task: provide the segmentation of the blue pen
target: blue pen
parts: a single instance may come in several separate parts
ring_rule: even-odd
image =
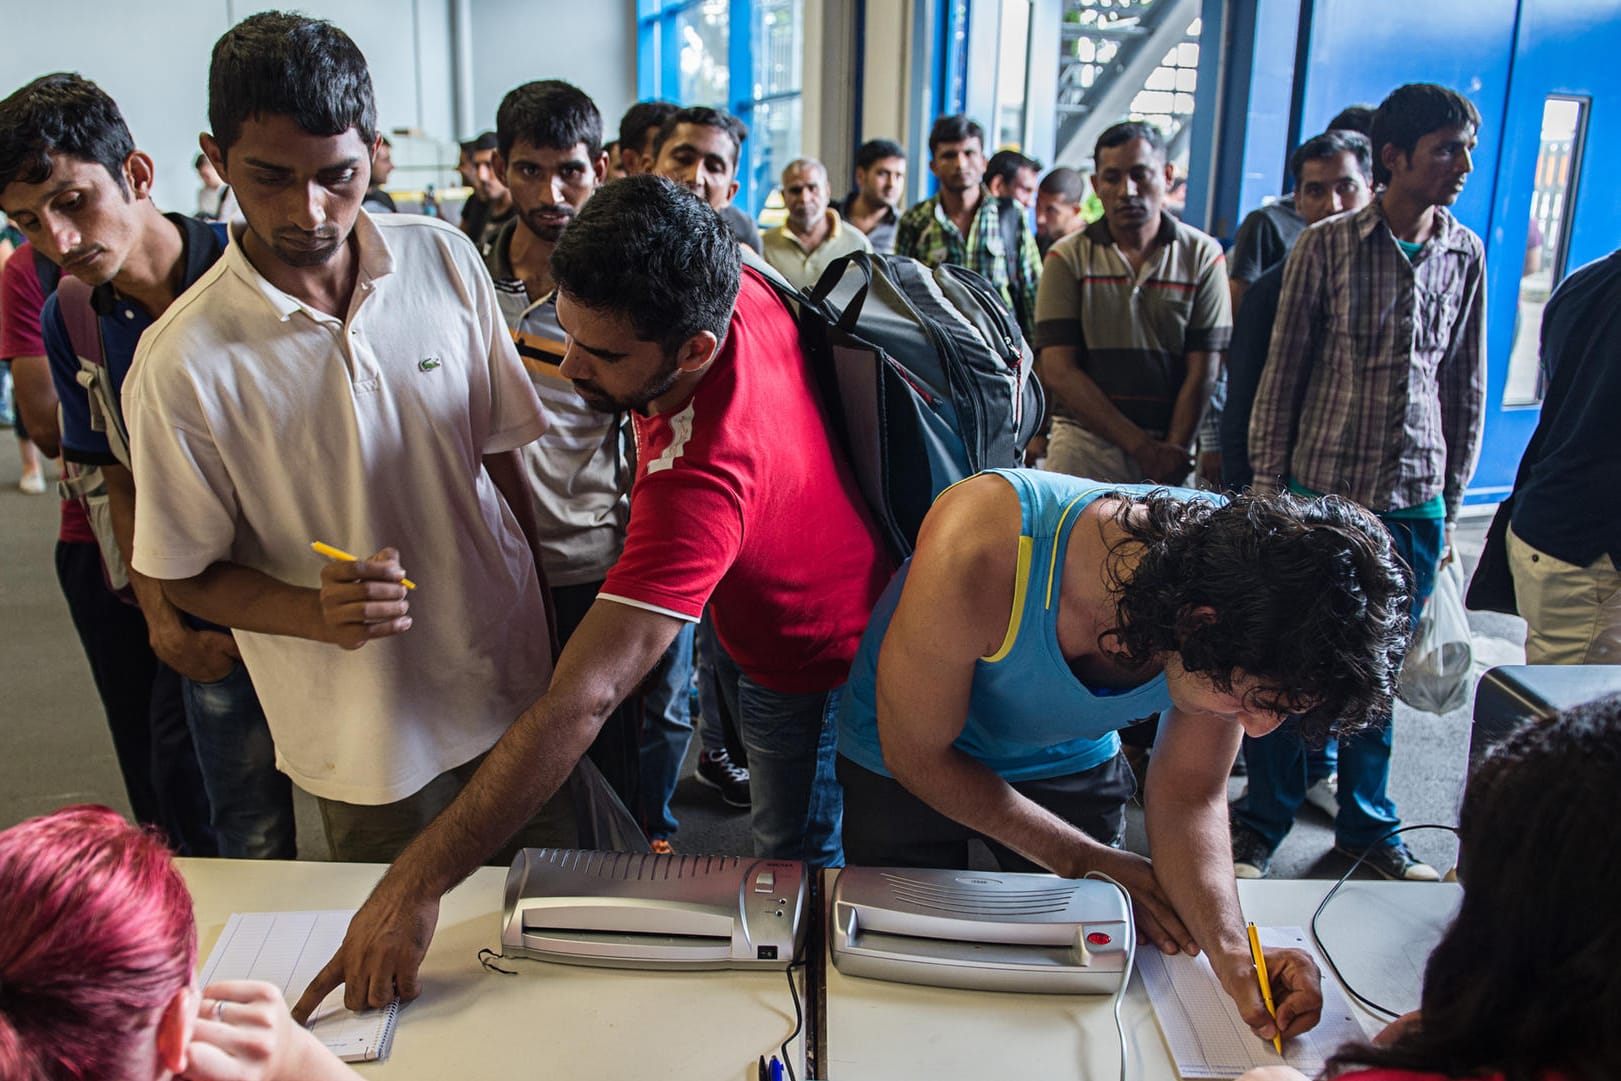
[[[770,1059],[770,1081],[783,1081],[784,1075],[784,1070],[782,1062],[775,1056]]]

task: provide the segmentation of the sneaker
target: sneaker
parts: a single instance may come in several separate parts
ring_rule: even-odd
[[[1337,772],[1326,776],[1310,786],[1306,791],[1304,798],[1306,803],[1320,810],[1332,820],[1337,817],[1339,807],[1337,795],[1338,783]]]
[[[662,855],[672,855],[674,852],[671,842],[666,838],[659,837],[651,839],[649,843],[653,854]]]
[[[33,495],[42,494],[46,491],[47,485],[42,470],[37,468],[30,471],[24,471],[18,483],[18,487],[21,492]]]
[[[1258,832],[1235,822],[1231,824],[1232,847],[1235,877],[1241,879],[1260,879],[1268,877],[1273,849]]]
[[[1439,875],[1434,868],[1418,859],[1400,839],[1394,839],[1378,847],[1361,852],[1336,843],[1335,851],[1354,860],[1362,856],[1363,865],[1374,870],[1386,878],[1401,881],[1439,881]]]
[[[749,787],[750,777],[748,770],[733,763],[725,749],[717,752],[700,752],[694,777],[701,783],[718,791],[724,803],[734,808],[749,808],[751,804]]]

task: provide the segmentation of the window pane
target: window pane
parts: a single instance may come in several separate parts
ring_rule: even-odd
[[[986,148],[988,153],[999,147],[1022,147],[1025,140],[1026,104],[1031,6],[1029,0],[1003,0],[999,33],[999,51],[997,72],[996,121],[992,147]]]
[[[701,104],[725,107],[729,101],[730,85],[728,62],[729,30],[729,0],[703,0],[699,4],[680,12],[676,18],[676,46],[680,49],[678,101],[683,104]]]
[[[744,209],[752,214],[765,204],[767,197],[777,185],[782,169],[800,153],[802,118],[801,97],[796,97],[758,103],[754,109],[749,140],[745,147],[751,171],[750,206]]]
[[[800,91],[803,81],[802,0],[759,0],[753,38],[755,79],[753,98],[757,99]]]
[[[1539,355],[1540,333],[1543,310],[1555,286],[1564,275],[1568,232],[1575,195],[1575,171],[1588,102],[1571,98],[1549,97],[1544,107],[1518,302],[1517,321],[1503,401],[1504,406],[1535,405],[1542,400],[1544,389]]]

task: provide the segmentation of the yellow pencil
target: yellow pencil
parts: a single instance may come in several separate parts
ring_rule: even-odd
[[[1276,1020],[1276,1011],[1271,990],[1266,964],[1259,940],[1257,926],[1252,922],[1248,924],[1248,936],[1254,964],[1256,968],[1260,987],[1264,1003],[1270,1015]],[[1275,1033],[1272,1041],[1278,1054],[1282,1056],[1281,1039],[1281,1029]]]
[[[317,554],[335,561],[360,562],[359,557],[318,541],[313,541],[310,546]],[[410,579],[402,579],[401,583],[409,590],[413,590],[417,587]]]

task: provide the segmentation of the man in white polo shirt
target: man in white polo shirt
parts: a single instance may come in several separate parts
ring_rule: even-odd
[[[363,56],[343,31],[317,20],[269,11],[246,19],[216,43],[210,75],[210,125],[202,148],[237,194],[247,227],[235,227],[228,252],[144,335],[124,392],[139,487],[134,563],[186,611],[232,627],[263,702],[282,770],[318,798],[332,853],[343,860],[389,861],[458,791],[515,715],[545,690],[552,670],[544,584],[525,536],[532,513],[514,452],[545,429],[536,396],[518,360],[477,253],[462,234],[430,218],[368,215],[360,210],[377,142],[371,84]],[[539,815],[528,843],[573,843],[573,823],[565,801]],[[312,540],[376,556],[328,564],[310,550]],[[403,561],[419,586],[408,597]]]

